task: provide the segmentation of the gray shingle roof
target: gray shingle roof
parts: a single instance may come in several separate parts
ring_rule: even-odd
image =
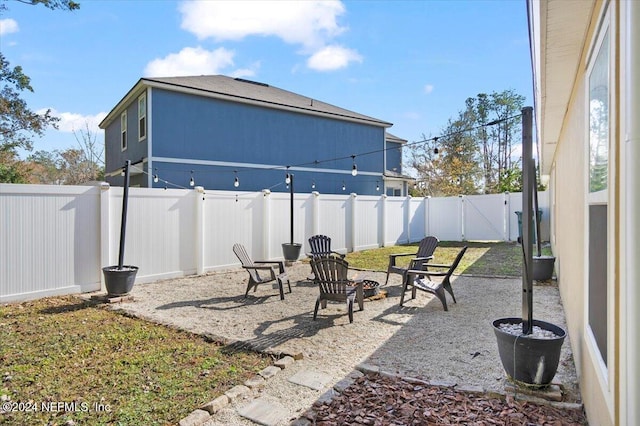
[[[304,113],[327,115],[339,119],[364,122],[375,126],[390,127],[391,123],[345,109],[263,83],[220,75],[206,75],[202,76],[153,78],[141,78],[142,83],[151,86],[161,86],[169,90],[182,91],[186,90],[202,92],[203,95],[216,97],[220,96],[233,99],[239,102],[246,102],[262,104],[267,107],[292,109]]]

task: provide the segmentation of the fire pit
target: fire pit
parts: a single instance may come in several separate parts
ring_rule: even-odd
[[[379,288],[380,284],[378,282],[371,280],[362,280],[363,286],[364,299],[365,298],[373,297],[379,293]]]

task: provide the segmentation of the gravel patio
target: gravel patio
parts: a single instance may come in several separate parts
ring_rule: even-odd
[[[452,283],[458,304],[454,304],[448,294],[449,311],[445,313],[440,302],[429,294],[418,292],[418,297],[399,306],[401,283],[399,275],[392,275],[388,285],[381,287],[387,297],[365,301],[363,312],[355,310],[353,323],[349,323],[345,304],[329,302],[328,307],[319,311],[317,322],[312,319],[314,306],[318,291],[308,279],[310,268],[307,262],[296,262],[288,268],[293,293],[285,293],[285,300],[280,300],[278,290],[269,284],[261,285],[245,299],[244,295],[248,274],[241,269],[136,285],[132,293],[134,301],[119,304],[116,308],[146,319],[204,335],[222,343],[277,355],[290,355],[302,360],[306,367],[318,369],[334,379],[327,389],[346,377],[362,362],[399,375],[456,385],[462,387],[481,387],[486,391],[504,393],[508,382],[499,358],[491,321],[501,317],[521,316],[521,279],[456,276]],[[534,286],[534,317],[567,328],[557,287],[552,284]],[[562,386],[564,402],[580,402],[576,373],[568,335],[563,346],[559,367],[554,382]],[[282,387],[273,394],[285,400],[292,418],[311,406],[320,394],[293,390],[288,393]],[[383,283],[386,273],[354,271],[353,274]]]

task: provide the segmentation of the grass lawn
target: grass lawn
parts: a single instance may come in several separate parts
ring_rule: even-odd
[[[41,424],[62,425],[72,419],[76,424],[105,425],[158,425],[175,424],[196,408],[222,394],[236,384],[240,384],[271,363],[271,359],[254,353],[228,352],[219,345],[205,341],[202,337],[126,316],[75,297],[66,296],[0,306],[0,397],[22,404],[10,413],[0,413],[0,424],[13,425]]]
[[[452,263],[461,248],[466,244],[468,248],[455,273],[462,274],[492,276],[521,276],[522,270],[522,249],[519,244],[507,242],[455,242],[441,241],[436,249],[432,263],[448,264]],[[351,267],[383,271],[387,271],[388,261],[388,255],[392,253],[417,253],[418,242],[412,244],[387,247],[350,253],[345,257]],[[398,258],[398,264],[407,264],[411,256]],[[548,255],[552,254],[548,248],[543,248],[542,255]]]

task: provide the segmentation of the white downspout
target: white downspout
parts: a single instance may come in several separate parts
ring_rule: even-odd
[[[640,185],[640,120],[636,119],[640,116],[640,34],[640,2],[629,1],[621,3],[627,7],[624,57],[625,63],[624,82],[626,97],[624,114],[625,130],[625,166],[624,187],[626,202],[625,214],[623,220],[626,243],[624,293],[625,308],[624,326],[625,334],[622,339],[627,343],[621,374],[622,379],[626,384],[626,388],[621,392],[624,424],[633,425],[640,425],[640,406],[637,401],[640,396],[640,265],[638,258],[640,254]]]

